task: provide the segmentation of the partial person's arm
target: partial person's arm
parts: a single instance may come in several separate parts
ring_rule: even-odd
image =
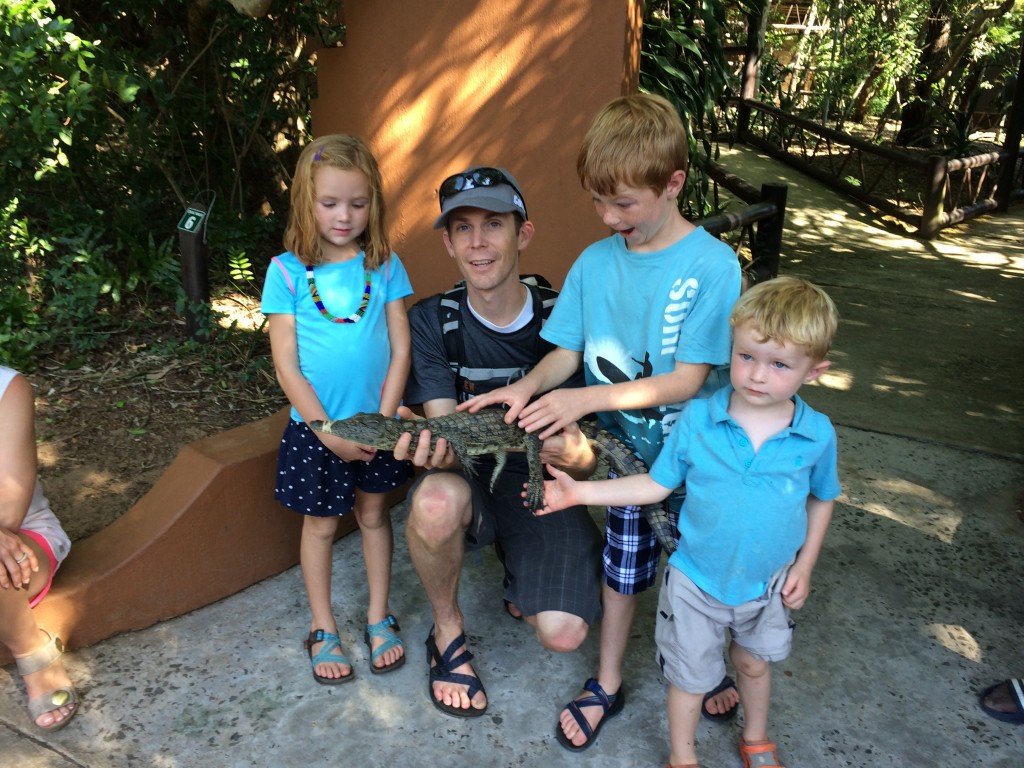
[[[314,420],[325,420],[329,418],[313,388],[301,372],[298,355],[295,316],[291,314],[272,314],[268,316],[272,357],[278,382],[288,400],[307,424]],[[332,435],[316,432],[316,436],[325,446],[340,458],[347,461],[372,459],[375,450]]]
[[[583,354],[558,347],[549,352],[524,378],[512,384],[475,397],[458,406],[458,410],[468,410],[474,413],[487,406],[502,404],[508,407],[504,420],[511,425],[533,396],[540,392],[546,392],[563,383],[578,370]],[[550,430],[548,434],[541,437],[547,437],[559,430]],[[574,418],[567,421],[578,420]]]
[[[37,474],[37,459],[34,424],[34,396],[31,385],[20,373],[12,379],[0,400],[0,459],[0,588],[18,587],[29,582],[32,572],[38,571],[38,561],[32,550],[24,546],[17,534],[23,522],[33,495]]]
[[[549,392],[521,410],[519,425],[529,432],[540,430],[539,437],[546,439],[568,424],[590,413],[631,410],[685,402],[691,399],[700,391],[711,369],[711,365],[676,362],[673,371],[628,382],[594,385],[581,388],[560,389]]]
[[[810,592],[811,574],[820,554],[826,532],[833,513],[834,500],[823,501],[810,494],[806,505],[808,518],[806,539],[788,573],[782,591],[783,605],[792,610],[797,610],[803,606]]]
[[[574,422],[558,433],[544,440],[542,444],[540,456],[543,464],[553,464],[578,480],[585,480],[593,474],[597,465],[597,457],[588,439],[584,436],[577,423]]]
[[[390,361],[381,394],[380,412],[387,417],[395,416],[405,388],[411,365],[411,337],[408,318],[403,298],[386,303],[386,317],[390,349]]]
[[[613,506],[653,504],[662,501],[670,495],[672,489],[664,487],[652,479],[649,474],[632,475],[611,480],[591,481],[576,481],[568,474],[549,465],[548,469],[554,479],[544,483],[545,507],[536,511],[537,515],[547,514],[578,505]]]

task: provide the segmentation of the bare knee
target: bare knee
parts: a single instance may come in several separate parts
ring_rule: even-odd
[[[315,540],[328,540],[332,541],[337,529],[339,517],[323,517],[305,516],[303,524],[302,537]]]
[[[749,678],[759,678],[767,674],[771,668],[769,662],[753,655],[745,649],[733,642],[730,648],[730,657],[738,674],[744,675]]]
[[[468,525],[471,514],[471,494],[468,486],[462,478],[452,474],[437,474],[425,478],[416,489],[410,501],[409,517],[406,527],[408,535],[417,539],[429,546],[441,544],[456,535],[461,536],[463,531]]]
[[[549,611],[538,614],[533,622],[539,642],[549,650],[557,652],[570,652],[576,650],[586,638],[590,626],[581,618],[571,614],[555,611]]]

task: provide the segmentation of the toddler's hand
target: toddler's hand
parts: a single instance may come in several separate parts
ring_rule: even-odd
[[[783,605],[790,610],[798,610],[802,608],[810,592],[811,570],[794,562],[787,574],[781,593]]]
[[[547,468],[554,479],[544,482],[544,507],[533,512],[538,516],[548,514],[568,508],[579,503],[575,496],[576,481],[566,473],[548,464]],[[527,485],[524,484],[523,498],[527,496]]]

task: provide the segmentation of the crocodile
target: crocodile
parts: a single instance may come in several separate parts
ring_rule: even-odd
[[[528,468],[526,506],[533,510],[544,507],[542,462],[540,457],[541,441],[536,435],[504,422],[504,410],[493,408],[474,413],[458,412],[428,419],[399,419],[386,417],[379,413],[360,413],[347,419],[310,421],[309,426],[315,431],[331,434],[361,444],[384,450],[393,450],[399,437],[406,432],[412,433],[411,451],[415,451],[421,430],[430,430],[432,450],[439,438],[445,438],[467,473],[475,474],[474,457],[492,454],[497,464],[489,481],[492,491],[510,452],[526,452]],[[596,453],[607,461],[609,468],[619,476],[647,473],[647,466],[622,441],[591,423],[581,422],[579,427]],[[663,548],[670,554],[676,549],[675,532],[662,503],[641,506],[641,511]]]

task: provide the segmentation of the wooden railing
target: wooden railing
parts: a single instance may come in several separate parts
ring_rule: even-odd
[[[748,205],[741,210],[714,215],[694,222],[712,234],[730,243],[740,260],[747,283],[752,284],[778,276],[788,187],[784,184],[771,183],[762,185],[760,190],[711,160],[701,159],[701,163],[715,184],[725,188]]]
[[[734,102],[737,107],[737,138],[831,187],[915,227],[923,238],[931,238],[942,228],[999,208],[1005,209],[1011,201],[1024,198],[1024,155],[1018,138],[1016,146],[978,156],[952,159],[940,156],[923,156],[876,145],[859,138],[786,113],[771,105],[749,99],[739,99]]]

